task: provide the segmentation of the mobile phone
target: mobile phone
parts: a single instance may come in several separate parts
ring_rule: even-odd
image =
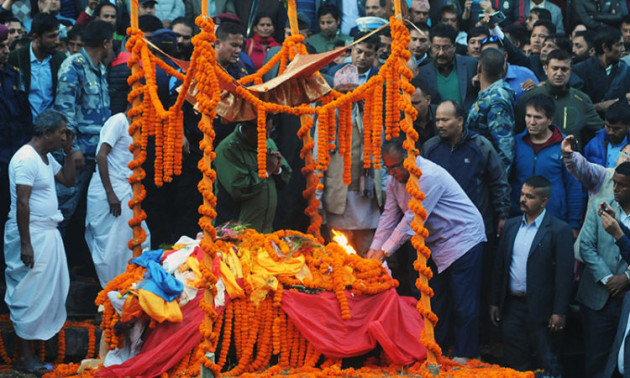
[[[604,212],[608,212],[608,207],[607,203],[604,202],[601,207],[603,213]]]
[[[492,13],[489,17],[489,24],[496,25],[498,25],[506,19],[506,18],[505,14],[501,11],[499,11]]]
[[[572,144],[570,144],[572,151],[577,152],[579,147],[578,144],[578,142],[576,138],[571,138],[570,143]]]

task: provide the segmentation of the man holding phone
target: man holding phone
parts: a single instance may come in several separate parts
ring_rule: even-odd
[[[582,305],[582,311],[585,321],[586,369],[585,376],[598,376],[603,373],[608,355],[611,350],[620,317],[623,296],[627,290],[630,283],[630,272],[627,271],[628,263],[621,258],[620,249],[617,245],[615,238],[608,233],[602,224],[600,213],[601,209],[599,203],[591,203],[584,222],[580,242],[580,254],[585,264],[585,268],[577,293],[577,299]],[[609,198],[605,201],[619,216],[620,222],[630,227],[630,162],[622,162],[615,170],[613,176],[613,191],[614,199]]]

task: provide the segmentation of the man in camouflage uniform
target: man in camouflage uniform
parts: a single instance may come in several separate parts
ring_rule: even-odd
[[[85,47],[78,53],[74,54],[65,60],[60,68],[55,107],[67,117],[67,126],[75,133],[74,150],[81,151],[77,155],[77,163],[76,186],[72,188],[57,187],[60,208],[65,219],[60,225],[60,229],[64,238],[68,224],[78,207],[82,210],[77,213],[85,213],[85,198],[89,181],[95,168],[95,154],[101,128],[110,115],[110,101],[106,76],[106,66],[113,56],[113,28],[111,24],[101,20],[96,20],[89,23],[84,30],[83,42]],[[83,217],[80,223],[84,223]]]
[[[470,109],[466,124],[468,129],[484,136],[491,142],[501,158],[507,173],[514,160],[514,113],[513,106],[515,95],[513,91],[503,79],[505,67],[505,59],[503,53],[496,49],[483,50],[478,64],[477,73],[480,85],[480,91],[477,99]]]

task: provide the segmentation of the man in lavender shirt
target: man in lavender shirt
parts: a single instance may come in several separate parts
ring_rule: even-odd
[[[486,239],[483,219],[478,210],[458,184],[445,169],[434,163],[419,156],[415,162],[423,173],[419,180],[419,187],[426,197],[422,204],[428,214],[424,225],[430,232],[424,243],[432,250],[432,256],[429,262],[434,274],[429,283],[435,293],[432,299],[432,307],[440,319],[435,330],[436,339],[443,349],[448,349],[449,332],[453,332],[454,340],[453,351],[454,361],[465,362],[469,359],[478,355],[479,304],[483,246]],[[404,187],[410,176],[402,164],[406,154],[400,138],[384,142],[382,149],[383,161],[391,177],[387,183],[385,209],[379,220],[378,226],[367,258],[383,259],[391,256],[415,234],[409,226],[414,216],[408,205],[410,196]],[[416,272],[413,281],[418,277]]]

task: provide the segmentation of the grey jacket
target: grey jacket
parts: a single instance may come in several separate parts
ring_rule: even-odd
[[[577,300],[585,306],[596,311],[601,310],[609,299],[610,293],[601,282],[603,278],[609,275],[623,274],[628,267],[628,263],[622,259],[619,248],[616,244],[614,238],[603,229],[597,209],[598,202],[591,204],[582,228],[580,243],[580,254],[586,266],[580,282],[577,294]],[[611,198],[606,200],[618,215],[623,211],[618,203]]]

